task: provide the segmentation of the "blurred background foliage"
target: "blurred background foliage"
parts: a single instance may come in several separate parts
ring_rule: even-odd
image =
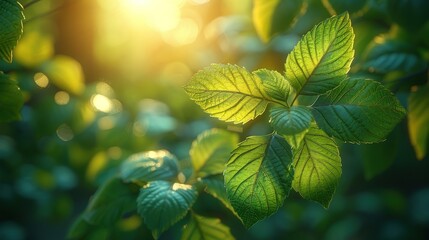
[[[301,36],[317,23],[333,14],[349,10],[356,36],[355,45],[356,52],[351,75],[366,76],[380,81],[394,91],[404,106],[409,106],[409,118],[403,121],[384,143],[362,146],[342,145],[343,175],[330,208],[326,210],[316,203],[303,200],[294,191],[279,212],[248,230],[220,203],[209,195],[200,196],[196,206],[198,212],[221,219],[238,239],[429,239],[429,160],[426,155],[429,120],[427,108],[429,104],[428,77],[429,42],[428,2],[424,0],[375,0],[359,1],[347,0],[267,1],[279,6],[270,19],[266,17],[269,11],[256,10],[265,1],[191,0],[42,0],[38,1],[22,0],[25,11],[24,32],[15,50],[13,63],[0,62],[0,69],[19,83],[25,101],[19,121],[0,123],[0,239],[10,240],[31,239],[64,239],[71,224],[84,209],[95,189],[117,172],[119,164],[132,153],[166,148],[180,159],[187,156],[192,141],[200,132],[213,127],[223,128],[240,133],[243,140],[246,135],[267,133],[272,130],[262,123],[268,116],[242,126],[227,125],[209,117],[187,98],[181,86],[197,71],[212,63],[234,63],[250,69],[267,68],[283,72],[286,57]],[[91,239],[150,239],[151,235],[139,217],[131,216],[110,227],[91,226]],[[180,224],[163,235],[163,239],[177,239],[180,231]]]

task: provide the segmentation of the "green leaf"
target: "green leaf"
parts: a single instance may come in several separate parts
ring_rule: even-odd
[[[429,97],[429,86],[425,86],[420,88],[416,91],[411,93],[408,102],[408,112],[409,110],[408,119],[408,124],[410,140],[414,148],[416,155],[418,159],[422,159],[426,156],[427,152],[428,141],[429,135]]]
[[[181,239],[184,240],[231,240],[235,239],[230,232],[230,230],[227,226],[223,225],[219,219],[213,218],[209,218],[197,215],[192,213],[190,222],[185,226],[182,235]]]
[[[348,13],[345,13],[340,15],[332,17],[322,22],[316,26],[301,39],[292,51],[287,57],[285,66],[286,72],[286,77],[298,94],[309,95],[320,95],[336,87],[346,76],[349,70],[354,54],[353,45],[354,39],[354,35]]]
[[[81,66],[79,62],[72,58],[67,56],[58,55],[53,58],[45,62],[41,67],[41,71],[47,75],[49,79],[55,86],[68,92],[77,95],[81,94],[84,90],[85,87],[84,82],[84,77],[83,72]]]
[[[337,88],[320,97],[312,109],[313,115],[317,123],[328,135],[333,136],[345,142],[360,143],[370,143],[383,141],[388,134],[401,120],[405,115],[405,111],[396,98],[392,93],[379,83],[371,80],[355,79],[344,80]]]
[[[307,5],[306,1],[300,0],[291,1],[287,0],[254,0],[253,9],[253,20],[255,28],[257,32],[260,37],[264,42],[268,42],[274,35],[286,30],[293,26],[299,16],[305,12]]]
[[[237,213],[236,213],[229,200],[228,199],[226,191],[224,184],[224,179],[223,175],[215,175],[217,176],[213,176],[202,178],[201,181],[205,186],[205,191],[222,202],[222,203],[238,217],[239,217]]]
[[[212,64],[211,66],[205,68],[194,75],[189,83],[184,87],[191,99],[195,101],[201,108],[212,116],[224,121],[238,123],[245,123],[255,118],[263,113],[267,107],[268,101],[273,100],[268,97],[262,85],[262,80],[256,75],[250,73],[243,68],[235,65]]]
[[[126,161],[122,163],[120,170],[120,174],[122,179],[127,182],[137,181],[144,182],[148,182],[156,180],[171,180],[175,178],[179,172],[179,168],[178,161],[175,156],[164,150],[160,150],[158,151],[151,151],[139,153],[130,156]]]
[[[341,160],[337,146],[334,140],[329,137],[320,129],[313,125],[305,136],[301,147],[294,152],[294,157],[293,161],[295,170],[295,176],[293,182],[293,188],[300,193],[303,198],[319,202],[321,204],[327,209],[335,191],[336,186],[341,176]]]
[[[190,152],[190,155],[195,172],[197,177],[204,177],[210,175],[223,173],[225,165],[233,149],[235,149],[238,143],[238,135],[229,132],[224,130],[218,129],[212,129],[206,131],[199,135],[195,141],[192,144]]]
[[[281,107],[277,107],[270,108],[270,123],[274,129],[278,134],[283,135],[294,135],[302,132],[310,127],[310,124],[313,118],[311,111],[307,107],[303,106],[293,106],[289,108]]]
[[[23,105],[24,101],[22,94],[20,90],[15,81],[10,79],[9,76],[4,74],[0,71],[0,122],[7,122],[20,119],[20,111]]]
[[[281,103],[288,105],[291,99],[292,95],[292,89],[289,83],[281,74],[276,71],[269,70],[265,69],[260,69],[252,73],[256,75],[262,80],[263,86],[265,90],[269,97]]]
[[[84,219],[90,223],[97,225],[110,226],[116,223],[125,213],[130,212],[136,209],[135,201],[137,197],[138,189],[134,189],[132,185],[124,184],[120,179],[116,178],[112,178],[102,185],[97,191],[91,199],[89,204],[83,215],[83,219]]]
[[[296,150],[297,149],[300,147],[303,140],[305,136],[308,131],[308,129],[305,130],[299,133],[292,135],[283,135],[283,136],[288,143],[291,147],[291,148]]]
[[[141,215],[149,229],[151,229],[155,239],[157,239],[160,235],[163,232],[183,218],[194,203],[199,193],[190,185],[175,183],[174,184],[166,181],[154,181],[151,182],[141,189],[137,201],[137,205],[138,213]]]
[[[271,215],[281,207],[290,190],[293,177],[292,159],[292,155],[290,147],[284,139],[277,135],[269,135],[265,136],[253,136],[240,143],[238,148],[234,150],[224,173],[226,190],[231,203],[246,227],[251,227],[254,223]]]
[[[13,57],[12,52],[21,36],[23,31],[23,21],[25,18],[23,12],[23,8],[19,2],[15,0],[1,0],[0,5],[0,58],[10,63]]]

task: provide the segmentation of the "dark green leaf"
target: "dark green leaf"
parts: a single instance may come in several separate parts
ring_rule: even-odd
[[[246,227],[251,227],[254,223],[271,215],[281,207],[290,190],[293,177],[292,159],[292,155],[290,147],[284,139],[277,135],[269,135],[265,136],[253,136],[240,143],[238,148],[234,150],[233,154],[227,164],[227,167],[224,173],[227,194],[233,207],[241,218]]]
[[[24,18],[23,9],[21,5],[18,1],[14,0],[1,0],[0,3],[0,58],[8,62],[12,62],[12,52],[21,36],[23,31],[23,22]]]
[[[231,240],[235,239],[230,232],[230,230],[227,226],[223,225],[219,219],[213,218],[207,218],[196,214],[192,214],[190,222],[186,225],[183,231],[181,239],[184,240]]]
[[[83,219],[93,224],[98,225],[110,226],[117,222],[125,213],[130,212],[136,209],[135,203],[137,196],[137,189],[133,189],[134,186],[123,183],[119,178],[113,178],[108,181],[99,188],[95,194],[91,199],[89,204],[83,215]]]
[[[426,156],[428,143],[429,133],[429,87],[425,86],[420,88],[416,91],[411,93],[408,102],[408,108],[409,112],[408,117],[408,124],[410,139],[416,153],[418,159],[422,159]]]
[[[197,177],[204,177],[210,175],[219,174],[223,172],[225,168],[225,164],[229,158],[230,154],[236,147],[238,143],[238,135],[229,132],[224,130],[218,129],[212,129],[204,132],[198,136],[196,140],[192,144],[190,154],[193,166]]]
[[[24,102],[22,94],[20,90],[15,81],[10,79],[9,76],[4,74],[0,72],[0,122],[7,122],[20,119],[20,111],[22,107]]]
[[[163,181],[154,181],[151,182],[141,189],[137,201],[137,208],[139,213],[143,218],[146,224],[152,231],[154,238],[157,239],[160,235],[163,232],[183,218],[194,203],[197,197],[198,193],[191,185],[188,185]]]
[[[302,0],[296,0],[292,1],[286,0],[254,0],[253,9],[253,21],[257,32],[260,37],[264,42],[268,42],[274,35],[286,30],[292,26],[295,22],[298,17],[305,12],[307,6],[307,2]]]
[[[309,128],[310,124],[312,120],[312,114],[310,110],[306,107],[302,106],[293,106],[289,108],[281,107],[274,107],[270,109],[270,122],[272,126],[277,133],[281,135],[294,135],[302,132]]]
[[[271,98],[287,105],[288,105],[291,99],[292,95],[292,89],[288,81],[281,74],[276,71],[273,71],[265,69],[259,69],[259,70],[252,72],[257,75],[262,81],[263,86],[266,92]]]
[[[264,112],[268,103],[271,99],[264,90],[261,79],[257,75],[249,73],[246,69],[234,65],[212,64],[211,66],[204,69],[195,74],[190,82],[184,87],[191,99],[195,101],[201,108],[212,116],[224,121],[238,123],[245,123],[255,118]]]
[[[139,153],[132,155],[121,165],[120,172],[122,179],[127,182],[135,181],[146,182],[157,180],[170,180],[176,177],[179,171],[178,161],[175,156],[164,150],[160,150],[158,151],[151,151]]]
[[[205,184],[205,191],[214,197],[218,199],[230,210],[238,217],[237,213],[236,213],[228,199],[224,183],[224,179],[222,175],[218,175],[216,176],[212,176],[204,178],[201,179],[202,183]]]
[[[327,208],[332,198],[341,175],[341,160],[337,146],[334,140],[329,137],[320,129],[317,126],[313,125],[309,130],[305,136],[301,147],[294,152],[294,160],[295,176],[293,182],[293,188],[300,193],[303,198],[316,201],[318,202]]]
[[[383,141],[388,134],[405,115],[405,111],[396,98],[392,93],[379,83],[371,80],[357,79],[349,79],[342,82],[338,87],[331,91],[326,95],[321,96],[313,108],[312,111],[317,123],[328,135],[333,136],[345,142],[360,143],[370,143]]]
[[[285,66],[286,72],[286,77],[298,94],[309,95],[320,95],[336,87],[345,77],[349,70],[354,54],[353,45],[354,35],[349,15],[347,13],[332,17],[322,22],[316,26],[301,39],[292,51],[287,57]]]

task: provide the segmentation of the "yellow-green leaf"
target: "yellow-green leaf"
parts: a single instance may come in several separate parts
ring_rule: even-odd
[[[348,14],[344,13],[330,18],[317,25],[301,39],[289,55],[288,55],[285,66],[286,72],[286,78],[291,84],[297,93],[305,95],[320,95],[334,88],[344,79],[349,70],[354,54],[353,45],[354,39],[354,35],[350,19]]]
[[[184,240],[233,240],[235,239],[232,235],[229,228],[221,223],[220,219],[214,218],[209,218],[197,215],[192,213],[190,222],[185,226],[182,235],[181,239]]]
[[[416,91],[411,93],[409,98],[408,105],[409,112],[408,117],[408,124],[410,139],[416,153],[418,159],[422,159],[426,156],[428,143],[429,133],[429,87],[425,86],[420,88]]]

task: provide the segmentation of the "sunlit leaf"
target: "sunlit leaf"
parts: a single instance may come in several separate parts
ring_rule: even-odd
[[[312,110],[315,119],[319,126],[328,134],[346,142],[359,143],[370,143],[383,141],[387,135],[402,119],[405,115],[405,111],[396,98],[392,93],[379,83],[371,80],[357,79],[349,79],[342,82],[338,87],[331,91],[326,95],[321,96],[314,106]]]
[[[354,54],[353,45],[354,35],[348,13],[344,13],[330,18],[317,25],[301,39],[289,55],[288,55],[285,66],[286,72],[286,77],[297,92],[304,95],[317,95],[322,94],[336,87],[345,77],[349,70]]]
[[[84,83],[84,77],[82,69],[80,63],[71,57],[59,55],[51,59],[44,63],[41,67],[41,71],[47,75],[50,81],[57,87],[64,90],[77,95],[81,94],[83,91],[85,86]]]
[[[29,68],[33,68],[38,66],[53,56],[54,52],[53,40],[51,36],[38,31],[26,31],[19,42],[14,51],[14,57],[15,61],[24,66]]]
[[[9,76],[4,74],[0,72],[0,122],[7,122],[20,119],[20,111],[22,107],[24,102],[23,97],[20,90],[15,81],[10,79]]]
[[[138,193],[138,189],[134,189],[132,185],[128,185],[124,183],[118,178],[112,178],[102,185],[91,199],[88,206],[83,215],[83,219],[93,224],[98,225],[110,226],[116,223],[125,213],[130,212],[136,209],[136,205],[135,203]]]
[[[154,238],[157,239],[160,235],[162,233],[185,216],[196,200],[198,192],[190,185],[176,183],[172,183],[164,181],[154,181],[151,182],[141,189],[137,201],[137,208],[139,213],[143,218],[146,224],[152,231]]]
[[[300,147],[303,140],[305,136],[308,131],[308,129],[305,130],[299,133],[291,135],[283,135],[284,138],[288,143],[291,147],[293,149],[297,149]]]
[[[286,30],[292,26],[295,22],[298,17],[305,11],[307,6],[307,2],[302,0],[296,0],[292,1],[286,0],[254,0],[253,9],[253,20],[255,28],[257,32],[260,37],[264,42],[268,42],[274,35]]]
[[[12,52],[21,36],[23,31],[23,21],[24,19],[23,8],[19,2],[15,0],[1,0],[0,3],[0,58],[8,62],[12,62]]]
[[[203,217],[196,214],[192,214],[190,222],[186,225],[183,231],[181,239],[184,240],[231,240],[236,239],[232,235],[229,228],[221,223],[220,219]]]
[[[293,177],[292,159],[292,155],[290,147],[283,138],[277,135],[268,135],[266,136],[253,136],[240,143],[238,148],[234,150],[233,154],[227,164],[227,167],[224,173],[226,190],[231,203],[246,227],[251,227],[254,223],[271,215],[281,207],[290,190]]]
[[[199,177],[204,177],[210,175],[222,173],[224,171],[225,165],[233,149],[235,149],[238,143],[238,135],[229,132],[224,130],[218,129],[211,129],[200,134],[197,138],[192,144],[190,151],[190,154],[194,170],[197,174],[195,175]]]
[[[281,74],[276,71],[269,70],[265,69],[260,69],[252,73],[256,74],[262,81],[263,86],[268,96],[282,103],[288,104],[290,99],[292,95],[292,90],[290,85],[288,81]]]
[[[228,122],[241,123],[245,123],[255,118],[264,112],[270,99],[262,85],[262,80],[256,75],[250,73],[243,68],[235,65],[212,64],[211,66],[205,68],[194,75],[189,83],[185,87],[186,91],[192,100],[193,100],[204,110],[212,116]]]
[[[429,135],[429,96],[429,86],[420,87],[417,91],[411,93],[409,98],[408,105],[408,124],[410,139],[416,153],[418,159],[422,159],[426,156],[427,152],[428,141]]]
[[[300,133],[309,128],[311,122],[313,118],[311,111],[307,107],[301,106],[293,106],[289,108],[281,107],[274,107],[270,109],[270,123],[272,127],[276,130],[278,134],[283,135],[294,135]]]
[[[294,152],[294,157],[293,162],[295,170],[295,176],[293,182],[293,188],[300,193],[303,198],[319,202],[321,204],[327,208],[332,198],[341,175],[341,160],[337,146],[334,140],[329,137],[320,129],[316,126],[312,126],[305,136],[301,147]]]
[[[235,214],[239,217],[233,208],[227,196],[225,187],[224,182],[224,177],[221,175],[214,175],[216,176],[212,176],[206,177],[201,179],[201,181],[205,186],[205,191],[222,202],[225,206]]]
[[[179,172],[179,167],[177,158],[175,156],[164,150],[160,150],[158,151],[151,151],[134,154],[129,157],[125,160],[121,166],[120,171],[121,178],[125,181],[128,182],[136,181],[141,182],[147,182],[157,180],[170,180],[176,177]]]

